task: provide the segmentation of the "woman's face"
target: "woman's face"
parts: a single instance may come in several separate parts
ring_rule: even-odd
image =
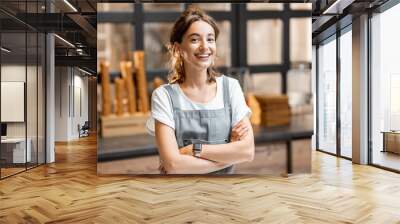
[[[181,54],[185,63],[185,66],[194,66],[200,69],[206,69],[212,65],[214,61],[216,54],[216,44],[215,33],[213,27],[209,24],[205,22],[200,20],[195,22],[191,24],[189,28],[184,35],[182,39],[182,43],[177,43]]]

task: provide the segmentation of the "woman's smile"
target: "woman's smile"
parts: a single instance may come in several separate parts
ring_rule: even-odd
[[[213,53],[197,53],[199,54],[195,54],[195,57],[202,61],[208,61],[212,54]]]

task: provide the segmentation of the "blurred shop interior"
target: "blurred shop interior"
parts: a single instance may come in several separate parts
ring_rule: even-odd
[[[256,130],[256,144],[263,145],[276,142],[278,145],[269,144],[270,152],[261,149],[255,163],[243,166],[242,172],[248,173],[265,168],[265,172],[278,172],[273,168],[266,168],[264,160],[280,160],[285,168],[287,150],[284,143],[296,139],[303,141],[303,147],[292,157],[298,159],[301,172],[309,171],[310,155],[310,141],[313,131],[313,101],[311,71],[312,52],[311,41],[311,3],[274,3],[270,4],[260,3],[243,3],[239,4],[223,3],[198,3],[197,5],[216,19],[220,32],[217,42],[218,58],[216,64],[217,68],[221,73],[238,79],[246,96],[247,102],[253,111],[252,122]],[[149,114],[149,102],[152,91],[161,84],[167,82],[168,66],[168,54],[166,46],[174,22],[189,4],[179,3],[148,3],[142,4],[120,3],[98,3],[97,30],[97,67],[100,77],[107,75],[105,79],[99,78],[98,111],[102,111],[101,130],[98,155],[99,162],[98,173],[121,173],[138,169],[136,173],[146,173],[157,172],[158,159],[154,141],[146,132],[144,126]],[[136,92],[135,111],[131,113],[128,89],[125,94],[120,91],[126,72],[126,63],[133,64],[128,69],[136,71],[133,78],[136,84],[133,88]],[[123,169],[121,165],[114,165],[121,160],[126,160],[129,168]],[[141,79],[147,79],[146,86],[139,84]],[[130,121],[132,129],[126,128]],[[120,127],[111,126],[120,122]],[[110,83],[109,87],[105,86],[104,82]],[[145,163],[154,165],[149,168]],[[133,118],[129,121],[129,113]],[[263,133],[271,134],[263,137]],[[138,165],[132,169],[132,164]]]

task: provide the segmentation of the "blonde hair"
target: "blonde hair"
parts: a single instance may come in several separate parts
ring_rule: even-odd
[[[170,56],[170,71],[168,75],[168,79],[169,83],[183,83],[185,80],[185,76],[184,63],[182,57],[179,52],[175,47],[175,43],[181,43],[184,35],[189,28],[191,24],[197,21],[203,21],[207,23],[213,27],[215,34],[215,39],[217,39],[219,32],[219,30],[214,19],[205,13],[204,11],[197,7],[191,5],[184,11],[174,25],[172,31],[170,35],[170,40],[167,46]],[[207,70],[207,82],[215,82],[215,77],[222,75],[216,71],[213,63]]]

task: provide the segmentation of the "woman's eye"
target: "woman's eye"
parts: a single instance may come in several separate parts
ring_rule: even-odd
[[[191,39],[191,42],[194,43],[198,42],[198,39]]]
[[[215,41],[214,38],[209,38],[208,41],[210,42],[214,42]]]

